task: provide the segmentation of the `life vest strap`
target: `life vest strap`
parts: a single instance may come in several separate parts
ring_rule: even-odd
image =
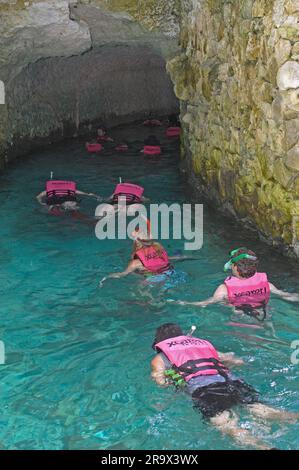
[[[181,374],[184,379],[189,375],[194,374],[201,371],[208,370],[215,370],[222,376],[227,379],[227,373],[228,369],[220,363],[219,359],[211,358],[203,358],[199,359],[189,360],[185,362],[185,363],[175,369]],[[200,366],[199,364],[204,364],[202,363],[209,364],[204,366]]]
[[[61,204],[68,201],[72,201],[77,202],[78,200],[77,196],[75,191],[71,190],[62,190],[58,189],[60,190],[53,190],[47,191],[46,197],[47,205],[54,205]]]
[[[265,319],[267,315],[266,302],[264,302],[259,305],[255,307],[252,306],[248,304],[246,304],[236,307],[236,309],[241,311],[245,314],[256,319],[262,323]],[[261,309],[262,311],[262,317],[260,317],[260,312],[257,310]]]
[[[113,201],[117,202],[120,197],[121,197],[125,198],[127,203],[129,202],[130,204],[133,203],[140,203],[140,198],[137,196],[132,194],[124,193],[118,193],[114,195],[113,200]]]
[[[55,190],[56,189],[48,191],[47,190],[47,195],[48,197],[59,196],[63,196],[67,195],[74,196],[77,194],[72,190],[65,190],[61,189]]]

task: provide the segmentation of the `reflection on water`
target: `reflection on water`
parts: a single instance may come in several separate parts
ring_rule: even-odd
[[[292,410],[299,410],[298,367],[290,364],[290,342],[299,338],[297,322],[298,306],[274,298],[271,302],[271,320],[262,327],[248,318],[237,316],[224,306],[210,306],[204,309],[165,304],[166,297],[193,300],[206,298],[224,278],[222,267],[231,248],[247,245],[256,250],[263,259],[261,267],[278,287],[299,292],[298,264],[285,259],[257,241],[255,235],[241,230],[235,223],[224,219],[205,205],[204,216],[204,247],[197,255],[200,259],[178,264],[175,279],[153,283],[135,275],[121,280],[108,280],[102,289],[97,288],[99,280],[109,272],[120,270],[125,266],[131,251],[131,241],[98,241],[91,226],[69,218],[48,216],[35,202],[35,197],[42,189],[52,170],[56,178],[68,178],[76,180],[80,189],[108,197],[120,176],[142,185],[153,202],[189,202],[190,198],[178,171],[178,143],[165,140],[160,129],[156,131],[162,140],[165,152],[161,159],[150,161],[138,152],[148,130],[138,127],[128,127],[111,132],[118,142],[125,138],[132,144],[128,153],[116,154],[111,150],[97,156],[86,155],[83,142],[77,141],[36,153],[16,163],[0,178],[1,236],[0,265],[1,317],[0,338],[6,344],[7,364],[0,367],[2,410],[0,424],[0,440],[2,448],[17,449],[93,449],[209,449],[235,448],[234,444],[203,422],[184,395],[155,387],[149,378],[149,362],[152,356],[151,344],[156,326],[167,321],[177,321],[188,331],[192,323],[198,326],[198,334],[212,341],[222,351],[234,351],[248,363],[239,373],[262,393],[265,399],[273,405]],[[255,422],[255,433],[267,437],[272,446],[295,449],[298,445],[298,425],[282,427],[274,424],[270,430],[261,422]],[[95,207],[95,200],[83,200],[81,209],[92,217]],[[183,242],[170,241],[163,244],[171,254],[183,247]],[[246,413],[241,411],[243,426],[251,426]]]

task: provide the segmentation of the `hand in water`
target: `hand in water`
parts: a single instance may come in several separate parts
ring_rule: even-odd
[[[100,288],[103,287],[104,282],[106,281],[107,277],[106,277],[102,278],[103,279],[99,282],[99,286]]]
[[[187,302],[178,300],[170,299],[166,299],[166,302],[173,303],[180,305],[186,305],[186,303]]]
[[[98,201],[100,201],[98,202],[105,200],[100,196],[98,195],[93,193],[89,193],[89,196],[93,197]]]

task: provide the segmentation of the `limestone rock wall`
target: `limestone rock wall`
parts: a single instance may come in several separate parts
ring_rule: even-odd
[[[182,0],[180,43],[182,52],[169,62],[168,67],[175,85],[175,91],[181,102],[181,114],[184,130],[183,145],[185,161],[195,185],[224,210],[259,229],[261,235],[271,243],[299,255],[299,0]]]
[[[179,20],[181,4],[181,0],[80,0],[81,3],[86,4],[96,4],[112,11],[125,11],[132,15],[136,20],[142,24],[149,30],[158,30],[162,32],[167,36],[175,39],[179,32]]]
[[[169,28],[169,20],[160,24],[154,14],[150,17],[156,26],[153,31],[147,29],[126,11],[111,11],[98,1],[42,0],[0,0],[0,80],[5,84],[5,104],[0,104],[0,169],[10,159],[27,151],[42,143],[51,142],[83,132],[91,122],[101,122],[107,125],[113,125],[144,117],[150,112],[165,114],[178,111],[178,103],[173,92],[173,86],[166,72],[166,60],[177,52],[177,41],[163,30],[167,22]],[[138,10],[140,18],[150,14],[149,6],[144,10]],[[130,6],[133,2],[127,2],[128,11]]]

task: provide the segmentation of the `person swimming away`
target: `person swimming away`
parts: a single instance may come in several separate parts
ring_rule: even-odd
[[[157,328],[152,347],[156,353],[151,362],[151,378],[161,387],[173,385],[187,393],[192,399],[194,409],[200,411],[203,417],[219,430],[223,434],[231,437],[240,445],[266,450],[271,449],[269,445],[261,441],[248,430],[238,426],[238,416],[232,408],[241,405],[247,409],[251,415],[269,421],[275,420],[283,422],[296,422],[299,418],[299,413],[291,413],[268,406],[260,401],[259,394],[256,390],[230,371],[229,366],[240,366],[244,364],[243,360],[236,357],[233,352],[224,353],[217,351],[213,344],[203,339],[184,334],[180,326],[174,323],[166,323]]]
[[[97,130],[97,142],[101,143],[106,142],[111,142],[115,141],[111,137],[107,135],[107,131],[105,127],[99,127]]]
[[[177,115],[173,114],[168,117],[168,126],[166,130],[166,136],[169,137],[179,137],[181,133],[181,125]]]
[[[138,249],[134,250],[132,258],[127,267],[123,272],[113,273],[109,274],[106,278],[120,278],[136,272],[135,273],[146,275],[151,275],[160,274],[173,271],[173,267],[170,263],[170,259],[162,245],[154,240],[146,240],[138,239]]]
[[[168,126],[171,127],[181,127],[180,121],[177,115],[176,114],[172,114],[168,116]]]
[[[144,141],[144,145],[142,151],[141,149],[141,153],[144,153],[145,155],[154,156],[160,155],[162,152],[162,150],[160,142],[156,136],[152,135],[149,135]]]
[[[257,269],[259,261],[257,255],[252,251],[245,248],[239,248],[231,252],[229,261],[225,264],[224,271],[232,270],[232,275],[226,278],[223,284],[218,287],[211,298],[197,302],[167,300],[182,305],[191,305],[203,307],[216,303],[224,303],[231,307],[234,307],[236,310],[257,318],[258,320],[262,310],[262,320],[266,315],[266,307],[269,301],[271,293],[291,302],[299,302],[299,295],[286,292],[279,289],[269,282],[266,273],[260,273]]]
[[[120,201],[120,197],[124,199],[127,205],[135,204],[139,204],[149,202],[149,199],[144,196],[144,187],[132,183],[126,182],[121,182],[116,185],[113,193],[107,200],[107,202],[114,205],[118,205]]]
[[[154,127],[157,126],[162,126],[162,122],[158,119],[153,118],[153,116],[151,112],[148,117],[143,123],[144,126]]]
[[[67,212],[78,212],[80,208],[79,205],[79,200],[78,196],[94,197],[98,200],[100,199],[99,196],[94,193],[88,193],[78,190],[75,182],[71,181],[59,180],[52,180],[52,179],[46,182],[46,190],[43,191],[36,196],[37,201],[42,205],[48,207],[48,211],[53,215],[61,215]]]
[[[121,272],[109,274],[105,279],[112,278],[120,278],[128,275],[134,273],[150,276],[164,274],[170,275],[174,270],[171,261],[187,259],[185,256],[169,256],[163,246],[158,242],[151,238],[150,227],[150,222],[147,220],[147,233],[140,231],[142,230],[137,229],[131,234],[134,239],[133,250],[130,261],[126,269]]]
[[[125,141],[120,142],[115,148],[115,151],[120,152],[127,152],[129,150],[129,146],[127,142]]]
[[[100,153],[103,149],[103,148],[102,144],[98,143],[99,142],[92,140],[94,141],[88,142],[86,142],[85,146],[86,150],[90,153]]]

